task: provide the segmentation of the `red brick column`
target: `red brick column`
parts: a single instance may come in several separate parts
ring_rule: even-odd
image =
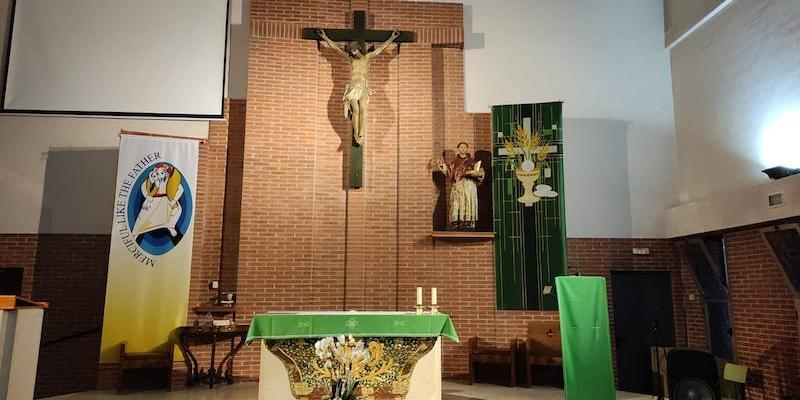
[[[225,194],[223,214],[222,239],[222,244],[220,264],[220,287],[225,291],[236,291],[240,233],[241,213],[241,200],[243,171],[246,100],[230,99],[229,104],[227,118],[225,122],[227,133],[227,162],[225,172]]]

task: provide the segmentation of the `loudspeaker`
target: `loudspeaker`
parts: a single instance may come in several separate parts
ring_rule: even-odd
[[[688,349],[672,349],[667,356],[667,373],[669,384],[669,396],[671,400],[721,400],[719,374],[715,356],[708,352],[702,350]]]

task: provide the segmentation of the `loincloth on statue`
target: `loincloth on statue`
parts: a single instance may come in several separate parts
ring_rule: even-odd
[[[351,113],[351,101],[358,101],[368,105],[370,97],[373,93],[365,81],[361,81],[359,82],[351,82],[347,84],[342,100],[344,107],[345,117],[349,118]]]

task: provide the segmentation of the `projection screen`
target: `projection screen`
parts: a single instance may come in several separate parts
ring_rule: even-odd
[[[27,113],[171,117],[182,118],[221,118],[225,78],[228,0],[16,0],[11,21],[10,45],[2,103],[4,112]]]

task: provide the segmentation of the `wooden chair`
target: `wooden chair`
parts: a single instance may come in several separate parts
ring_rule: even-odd
[[[512,339],[508,348],[498,348],[484,347],[480,346],[478,337],[473,337],[469,339],[469,362],[470,384],[476,383],[478,376],[477,371],[479,365],[499,365],[508,366],[509,372],[508,386],[513,387],[517,385],[516,364],[517,339]]]
[[[172,342],[169,343],[168,350],[163,352],[151,352],[131,353],[125,351],[126,342],[121,342],[118,369],[117,393],[120,394],[123,389],[123,379],[125,370],[140,369],[166,369],[166,389],[171,390],[172,371],[174,346]]]
[[[526,343],[526,360],[527,384],[529,386],[533,385],[533,368],[536,366],[562,366],[562,352],[560,326],[559,321],[531,321],[528,326],[528,337]]]

